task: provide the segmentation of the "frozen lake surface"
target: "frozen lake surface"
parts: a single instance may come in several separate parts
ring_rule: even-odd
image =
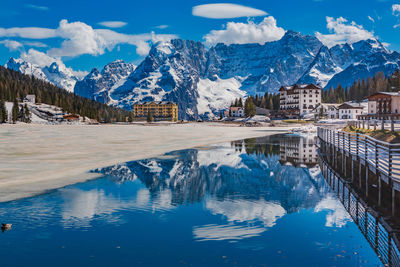
[[[102,178],[61,188],[41,195],[0,204],[1,221],[14,224],[12,230],[0,233],[2,248],[0,252],[1,266],[265,266],[381,266],[379,260],[324,179],[316,163],[317,157],[313,140],[295,136],[271,136],[171,152],[159,157],[129,162],[91,171]]]

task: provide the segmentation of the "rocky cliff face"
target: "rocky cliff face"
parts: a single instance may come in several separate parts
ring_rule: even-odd
[[[102,103],[113,104],[110,94],[112,93],[115,87],[119,87],[128,77],[131,73],[135,70],[136,66],[130,63],[126,63],[121,60],[116,60],[106,65],[101,72],[95,68],[81,81],[77,82],[74,89],[75,94],[98,101]]]

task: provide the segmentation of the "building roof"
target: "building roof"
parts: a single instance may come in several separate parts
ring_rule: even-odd
[[[393,96],[400,96],[400,92],[379,92],[375,93],[367,97],[369,100],[372,97],[382,94],[382,95]]]
[[[230,110],[233,111],[238,111],[243,109],[243,107],[230,107]]]
[[[358,103],[345,103],[341,104],[338,108],[339,109],[364,109],[364,106],[362,104]]]
[[[134,105],[148,105],[153,103],[159,105],[173,104],[177,104],[175,102],[169,101],[138,101],[140,102],[135,102]]]
[[[281,91],[299,89],[317,89],[321,90],[321,87],[316,86],[318,85],[310,84],[295,84],[291,86],[283,86],[278,90]]]

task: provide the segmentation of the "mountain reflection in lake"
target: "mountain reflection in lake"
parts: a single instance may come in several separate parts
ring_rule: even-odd
[[[0,218],[13,224],[13,230],[0,235],[5,246],[0,252],[4,266],[25,266],[34,264],[42,266],[68,266],[72,264],[107,266],[131,265],[138,266],[175,266],[179,265],[208,266],[232,265],[237,266],[300,266],[349,266],[353,265],[378,266],[380,262],[323,178],[317,165],[317,154],[313,139],[308,139],[292,136],[272,136],[168,153],[161,157],[131,162],[96,170],[104,174],[104,178],[60,189],[41,196],[0,204]]]

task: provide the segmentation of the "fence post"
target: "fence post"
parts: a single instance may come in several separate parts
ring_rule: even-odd
[[[395,203],[396,195],[396,191],[393,187],[392,185],[392,217],[395,217]]]
[[[377,121],[375,119],[374,121],[374,130],[376,130],[377,125]]]
[[[385,126],[384,125],[384,120],[382,117],[381,126],[381,130],[383,131]]]
[[[367,121],[367,127],[369,131],[370,128],[370,120]]]
[[[359,150],[359,135],[360,134],[356,133],[356,154],[358,158]]]
[[[368,189],[369,189],[368,186],[369,182],[368,180],[369,176],[368,178],[369,172],[368,165],[366,165],[366,186],[365,184],[366,188],[365,186],[366,193],[366,197],[367,199],[369,194]]]
[[[389,244],[388,253],[388,265],[391,266],[392,266],[392,233],[389,233],[388,231],[388,246]]]
[[[392,174],[392,156],[391,149],[391,145],[389,144],[388,150],[389,148],[388,154],[389,152],[388,165],[388,177],[391,178]]]
[[[394,121],[392,118],[391,123],[391,131],[394,132]]]

